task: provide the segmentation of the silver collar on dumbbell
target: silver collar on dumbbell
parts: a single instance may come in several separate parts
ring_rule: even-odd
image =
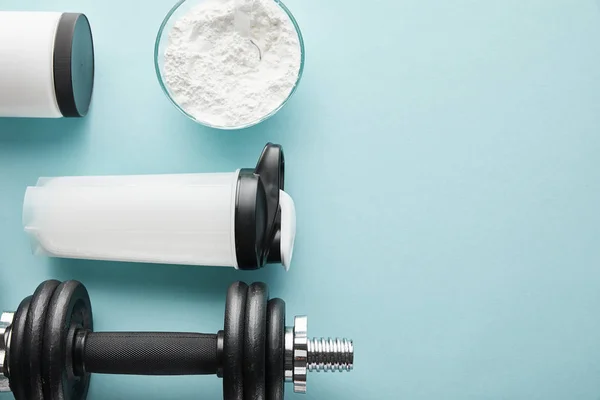
[[[295,316],[293,327],[286,327],[285,334],[285,382],[293,382],[295,393],[306,393],[307,371],[349,371],[353,370],[354,349],[352,340],[344,339],[314,339],[309,339],[307,333],[307,316]]]
[[[9,362],[11,332],[11,328],[14,317],[14,312],[3,312],[0,317],[0,368],[1,372],[0,377],[0,392],[10,392],[9,377],[10,376],[8,368]]]

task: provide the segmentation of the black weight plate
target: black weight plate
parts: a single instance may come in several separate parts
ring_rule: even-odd
[[[267,323],[266,376],[266,400],[284,400],[284,387],[285,383],[284,366],[285,342],[285,302],[281,299],[278,298],[269,300],[267,307]]]
[[[250,285],[248,292],[246,304],[244,347],[244,400],[264,400],[266,395],[265,385],[266,383],[266,358],[267,312],[268,290],[266,284],[257,282]]]
[[[42,365],[43,391],[46,399],[59,400],[84,400],[87,395],[90,379],[90,373],[79,376],[75,375],[72,363],[72,350],[73,338],[76,330],[81,329],[92,331],[93,327],[91,304],[87,290],[80,282],[71,280],[61,283],[55,291],[49,304],[43,340],[42,355],[43,361]]]
[[[42,385],[41,369],[42,359],[42,345],[44,334],[44,328],[49,302],[55,290],[61,282],[54,280],[48,280],[39,285],[33,295],[27,315],[23,339],[22,356],[26,361],[22,364],[24,368],[20,371],[28,382],[25,386],[25,398],[28,400],[44,400]]]
[[[10,387],[16,400],[27,400],[26,395],[26,390],[25,386],[28,386],[27,377],[21,372],[28,361],[23,355],[23,340],[27,315],[32,296],[28,296],[19,305],[14,317],[11,330],[11,336],[9,360],[10,383]]]
[[[229,287],[226,300],[225,320],[224,327],[223,372],[223,394],[224,400],[244,400],[243,366],[244,348],[244,336],[246,305],[248,286],[242,282],[236,282]]]

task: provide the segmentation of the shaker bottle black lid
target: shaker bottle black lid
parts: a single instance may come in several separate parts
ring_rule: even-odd
[[[79,13],[64,13],[60,18],[55,38],[53,63],[55,94],[60,112],[65,117],[84,117],[88,112],[93,90],[94,78],[94,54],[93,39],[90,25],[86,15]]]
[[[238,269],[247,270],[259,269],[268,263],[278,263],[282,261],[280,241],[281,237],[281,218],[280,193],[284,188],[284,154],[281,146],[269,142],[265,147],[256,167],[252,169],[241,169],[238,177],[235,210],[235,234]]]

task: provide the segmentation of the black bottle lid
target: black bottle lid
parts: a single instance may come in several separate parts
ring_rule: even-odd
[[[63,13],[59,21],[55,37],[53,63],[55,94],[59,110],[64,117],[84,117],[88,112],[92,96],[94,81],[94,50],[92,34],[89,22],[86,16],[80,13]]]
[[[260,269],[268,263],[282,263],[281,244],[281,216],[280,193],[284,188],[284,173],[285,167],[283,150],[280,145],[268,143],[265,147],[254,169],[241,169],[238,177],[235,210],[235,234],[238,269],[247,270]],[[293,225],[295,233],[295,213]],[[293,248],[293,238],[291,245]]]

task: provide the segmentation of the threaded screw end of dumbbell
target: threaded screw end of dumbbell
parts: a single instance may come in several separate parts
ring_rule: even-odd
[[[308,340],[308,370],[317,372],[324,371],[337,371],[341,372],[346,371],[351,371],[353,368],[354,354],[353,340],[336,338],[313,338]]]

